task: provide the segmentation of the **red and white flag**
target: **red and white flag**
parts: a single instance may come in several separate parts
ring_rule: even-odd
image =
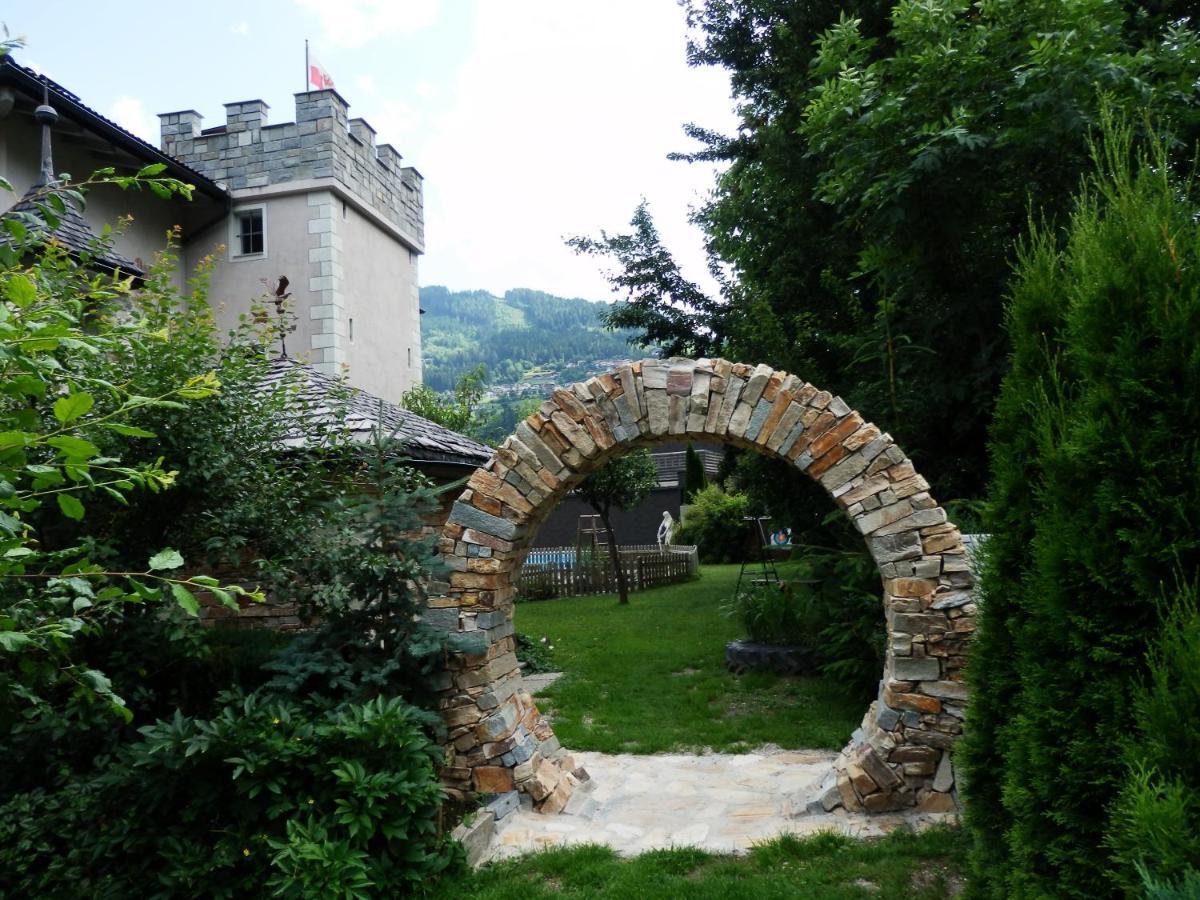
[[[311,90],[335,89],[334,81],[326,69],[310,51],[307,55],[308,80]]]

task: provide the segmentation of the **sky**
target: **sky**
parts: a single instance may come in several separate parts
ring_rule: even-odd
[[[712,190],[713,166],[668,161],[667,153],[696,149],[681,127],[688,121],[731,134],[736,123],[725,72],[686,65],[686,17],[674,0],[249,0],[170,4],[116,0],[102,4],[53,0],[6,0],[0,18],[27,46],[15,54],[20,63],[33,66],[136,134],[158,145],[158,113],[193,108],[203,114],[206,127],[224,123],[223,103],[261,98],[270,105],[270,123],[294,120],[293,94],[304,89],[304,40],[351,105],[350,116],[364,118],[425,177],[426,253],[420,263],[420,283],[499,292],[522,287],[595,300],[613,299],[599,259],[577,256],[563,244],[566,236],[623,231],[643,196],[686,275],[711,289],[699,231],[688,222],[688,213]]]

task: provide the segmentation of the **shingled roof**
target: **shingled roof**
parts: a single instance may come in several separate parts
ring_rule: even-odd
[[[12,54],[0,56],[0,85],[11,86],[39,103],[44,89],[49,91],[49,102],[61,114],[103,138],[144,163],[163,163],[166,167],[164,174],[195,186],[197,190],[223,203],[229,202],[229,194],[224,188],[194,169],[123,128],[115,122],[83,103],[80,97],[53,80],[16,62]]]
[[[45,187],[36,185],[16,204],[2,214],[6,218],[20,214],[21,218],[34,234],[41,239],[58,241],[74,258],[86,257],[92,265],[106,271],[117,271],[140,278],[145,274],[142,268],[107,246],[100,243],[95,233],[70,198],[64,198],[62,211],[58,210],[45,201]],[[39,208],[35,198],[50,210],[58,224],[51,226],[46,220],[46,214]]]
[[[306,446],[311,440],[311,435],[335,427],[344,428],[353,440],[368,441],[378,427],[386,435],[394,435],[414,461],[476,467],[486,463],[492,455],[492,449],[469,438],[435,423],[289,357],[282,357],[272,361],[270,373],[260,382],[264,391],[275,389],[286,383],[294,386],[296,394],[292,408],[295,412],[295,426],[286,442],[291,446]]]

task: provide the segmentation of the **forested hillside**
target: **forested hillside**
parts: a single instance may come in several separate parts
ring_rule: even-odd
[[[576,298],[568,299],[528,289],[511,289],[500,298],[483,291],[452,291],[442,286],[421,287],[422,331],[425,383],[436,391],[450,391],[459,377],[482,363],[485,367],[488,387],[501,393],[518,392],[522,384],[564,383],[595,373],[598,362],[643,355],[628,343],[629,332],[606,331],[599,317],[608,305]]]

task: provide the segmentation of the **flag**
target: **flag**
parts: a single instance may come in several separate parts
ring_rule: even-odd
[[[308,72],[308,82],[311,89],[316,90],[335,89],[334,81],[328,72],[315,57],[310,52],[307,54]]]

